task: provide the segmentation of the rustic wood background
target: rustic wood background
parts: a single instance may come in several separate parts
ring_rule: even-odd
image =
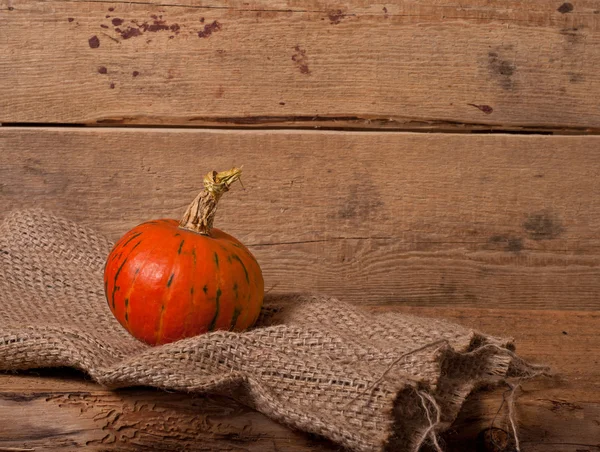
[[[114,239],[139,222],[156,217],[178,217],[199,189],[204,172],[244,164],[244,186],[231,191],[220,205],[218,225],[248,244],[264,269],[266,287],[273,292],[312,290],[338,296],[373,310],[393,310],[449,319],[491,334],[515,337],[518,352],[530,360],[551,365],[559,376],[523,383],[517,409],[523,451],[600,452],[600,72],[600,1],[498,0],[369,2],[356,0],[152,0],[128,2],[96,0],[0,0],[0,219],[12,209],[39,205],[95,228]],[[0,451],[60,450],[261,451],[337,450],[334,444],[286,428],[227,399],[138,389],[111,392],[94,385],[85,375],[64,369],[0,374]],[[444,439],[448,451],[493,451],[485,437],[491,427],[507,430],[505,410],[501,410],[504,388],[473,395]]]

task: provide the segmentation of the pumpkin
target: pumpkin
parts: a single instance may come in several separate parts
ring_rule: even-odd
[[[241,175],[241,169],[235,168],[229,171],[209,173],[204,179],[204,189],[188,207],[181,221],[162,219],[142,223],[129,231],[116,243],[107,259],[104,272],[105,294],[111,311],[124,328],[138,339],[151,345],[163,344],[217,330],[242,331],[252,326],[258,318],[264,296],[264,282],[259,264],[248,249],[238,240],[213,226],[217,204],[220,198]]]

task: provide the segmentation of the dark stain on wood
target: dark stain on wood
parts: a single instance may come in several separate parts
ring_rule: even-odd
[[[330,21],[330,23],[335,25],[339,24],[344,17],[342,10],[337,9],[339,10],[333,10],[328,12],[328,17]]]
[[[564,411],[570,411],[568,412],[579,410],[583,410],[583,407],[580,405],[562,400],[547,400],[553,405],[549,410],[553,412]],[[563,331],[563,334],[567,334],[567,333]]]
[[[169,24],[164,20],[162,20],[162,16],[151,15],[154,20],[151,23],[145,22],[141,24],[134,20],[130,21],[136,26],[129,26],[125,29],[115,28],[115,32],[121,35],[122,39],[130,39],[134,37],[140,36],[144,33],[149,32],[169,31],[176,34],[179,34],[181,27],[179,24]],[[123,24],[124,20],[116,17],[112,22],[114,26],[119,26]]]
[[[536,240],[543,240],[554,239],[561,235],[564,231],[562,224],[559,218],[558,218],[548,211],[542,211],[533,214],[529,214],[523,224],[523,228],[526,232],[529,238]]]
[[[489,243],[494,244],[503,245],[503,250],[511,252],[520,252],[524,247],[522,238],[509,235],[494,235],[489,238]]]
[[[66,20],[68,20],[68,22],[73,22],[74,20],[74,18],[70,17]]]
[[[216,20],[211,23],[204,26],[204,29],[198,32],[198,37],[201,38],[208,38],[214,33],[221,30],[223,26]]]
[[[48,173],[43,167],[41,160],[33,158],[28,158],[22,168],[28,173],[37,176],[46,176]]]
[[[574,27],[567,27],[560,30],[560,34],[564,36],[569,44],[579,44],[585,37],[583,33],[581,33],[582,25]]]
[[[516,70],[516,66],[514,64],[503,58],[499,55],[498,51],[490,51],[488,54],[488,68],[493,77],[497,80],[501,87],[506,90],[510,90],[514,88],[514,82],[512,78]]]
[[[470,103],[466,105],[468,105],[476,108],[486,114],[490,114],[493,113],[493,109],[491,106],[485,105],[481,105]]]
[[[569,76],[569,82],[572,83],[580,83],[585,81],[585,76],[581,73],[574,73],[572,72],[568,74]]]
[[[301,73],[309,76],[310,72],[308,65],[308,58],[306,54],[306,50],[301,48],[298,44],[293,49],[297,52],[293,54],[291,58],[298,68]]]
[[[348,195],[344,203],[337,213],[338,217],[344,220],[355,220],[362,221],[368,218],[373,218],[382,208],[384,204],[378,191],[374,185],[367,182],[366,185],[362,185],[354,184],[350,186]]]
[[[173,30],[171,31],[179,30],[179,24],[174,24],[170,26],[166,24],[166,21],[162,20],[155,20],[152,24],[145,23],[140,25],[140,29],[145,32],[157,32],[162,31]]]
[[[101,74],[107,74],[107,68],[105,66],[101,66],[99,67],[98,68],[98,73]]]
[[[120,34],[123,39],[128,39],[142,35],[142,32],[137,28],[132,27],[128,27],[128,28],[121,32]]]
[[[574,9],[574,5],[568,2],[566,2],[564,3],[556,10],[562,14],[564,14],[572,12]]]
[[[90,48],[94,49],[99,47],[100,46],[100,42],[99,38],[95,35],[91,37],[90,37],[88,41]]]

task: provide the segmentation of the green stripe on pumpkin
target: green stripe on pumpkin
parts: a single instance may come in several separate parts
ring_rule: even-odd
[[[219,314],[220,306],[220,297],[222,293],[220,289],[221,288],[217,288],[215,301],[216,307],[215,315],[214,316],[210,324],[208,329],[209,331],[213,331],[216,325],[216,322]]]
[[[249,284],[250,283],[249,279],[249,275],[246,267],[243,262],[237,254],[232,254],[232,256],[231,257],[239,262],[239,263],[242,267],[244,271],[247,283]]]
[[[231,323],[230,330],[232,330],[234,329],[237,322],[238,318],[241,313],[241,309],[240,308],[236,306],[234,309],[233,315]]]
[[[138,232],[134,234],[131,237],[121,245],[121,247],[125,247],[128,244],[133,240],[143,234],[141,233],[143,232]]]
[[[113,309],[115,309],[116,308],[115,303],[115,295],[116,291],[120,289],[117,285],[117,280],[123,268],[129,257],[137,247],[138,246],[142,243],[141,239],[130,251],[128,255],[123,261],[117,270],[114,278],[112,296],[111,295]]]

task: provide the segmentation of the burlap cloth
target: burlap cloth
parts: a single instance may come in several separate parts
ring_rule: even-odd
[[[373,315],[334,298],[309,295],[267,296],[262,316],[254,329],[245,333],[217,332],[153,348],[136,341],[112,318],[103,293],[103,265],[111,247],[110,241],[91,230],[35,209],[10,213],[0,225],[0,370],[69,366],[85,371],[98,383],[110,388],[144,385],[173,390],[207,392],[228,395],[289,426],[327,437],[350,449],[361,451],[415,451],[426,442],[441,450],[435,435],[448,427],[458,413],[467,395],[476,387],[500,381],[510,376],[531,376],[538,371],[515,356],[509,340],[484,335],[455,324],[398,313]]]

